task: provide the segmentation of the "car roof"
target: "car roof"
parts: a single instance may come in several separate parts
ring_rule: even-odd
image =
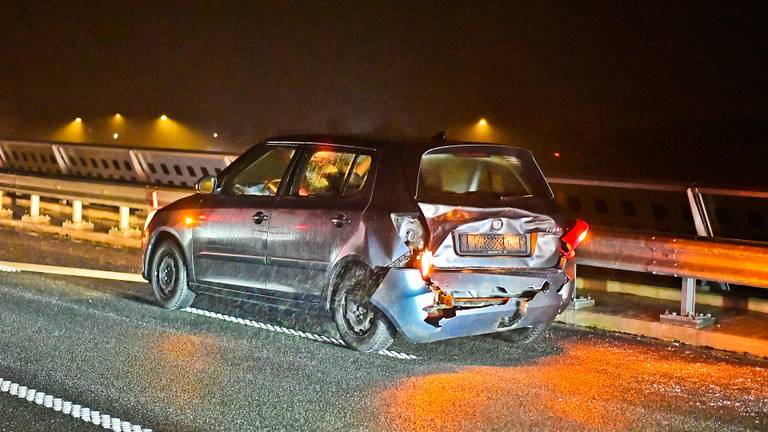
[[[267,143],[302,143],[329,144],[358,147],[377,149],[390,148],[405,146],[412,147],[428,147],[429,141],[380,139],[374,137],[361,135],[334,135],[312,134],[310,135],[283,135],[270,138],[265,141]]]
[[[422,153],[426,151],[434,148],[457,145],[478,145],[501,146],[527,151],[527,149],[504,144],[462,141],[418,139],[395,139],[379,138],[363,135],[310,134],[308,135],[288,135],[276,136],[265,140],[265,143],[300,143],[327,144],[375,149],[393,149],[403,150],[409,152],[418,152]]]

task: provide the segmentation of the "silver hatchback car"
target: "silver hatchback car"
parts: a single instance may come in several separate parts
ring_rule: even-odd
[[[217,177],[207,176],[197,181],[197,193],[159,209],[144,229],[143,272],[160,304],[169,309],[188,307],[198,292],[303,310],[313,309],[330,312],[346,345],[360,351],[387,349],[398,331],[414,343],[498,332],[511,342],[530,343],[540,336],[557,314],[569,304],[573,288],[573,252],[587,234],[588,224],[579,220],[567,222],[554,203],[553,193],[529,150],[496,144],[437,141],[417,142],[386,142],[346,136],[290,136],[270,139],[248,150]]]

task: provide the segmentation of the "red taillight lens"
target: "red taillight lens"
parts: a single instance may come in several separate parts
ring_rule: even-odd
[[[433,255],[430,250],[426,249],[421,254],[419,258],[419,267],[421,275],[424,280],[428,280],[432,267],[433,259]]]
[[[573,227],[560,238],[563,243],[563,246],[560,252],[567,258],[572,258],[575,254],[575,250],[584,240],[588,234],[589,226],[584,220],[577,219]]]

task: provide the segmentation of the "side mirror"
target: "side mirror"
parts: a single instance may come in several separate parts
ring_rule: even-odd
[[[199,179],[195,184],[195,188],[196,192],[204,194],[210,194],[214,192],[216,188],[217,184],[217,176],[204,176]]]

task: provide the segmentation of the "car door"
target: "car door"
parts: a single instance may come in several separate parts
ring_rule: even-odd
[[[269,224],[276,197],[290,171],[292,161],[297,152],[295,147],[264,145],[234,163],[231,171],[225,172],[219,190],[215,193],[204,197],[194,232],[193,252],[195,283],[249,295],[264,295],[267,281],[266,261]]]
[[[368,150],[342,147],[308,146],[299,162],[289,191],[278,198],[273,211],[274,216],[269,228],[269,247],[268,262],[270,274],[268,288],[284,297],[302,301],[317,302],[322,294],[325,277],[341,246],[358,231],[361,214],[370,198],[365,187],[371,169],[374,153]]]

